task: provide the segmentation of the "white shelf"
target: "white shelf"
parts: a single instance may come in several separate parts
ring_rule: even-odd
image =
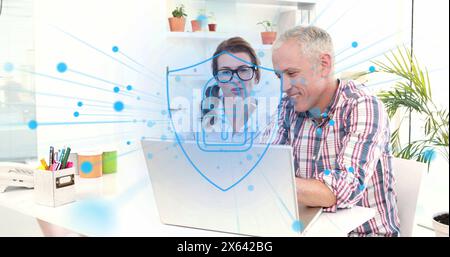
[[[303,4],[316,4],[318,0],[207,0],[210,2],[224,2],[226,1],[231,3],[242,4],[247,4],[266,5],[289,6],[297,6]]]
[[[228,38],[232,35],[228,33],[218,32],[167,32],[167,38],[182,39],[194,39],[215,40],[223,40]]]

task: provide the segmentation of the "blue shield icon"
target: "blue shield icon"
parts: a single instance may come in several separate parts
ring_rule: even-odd
[[[270,136],[262,140],[263,136],[269,133],[272,137],[277,129],[277,123],[279,115],[278,107],[282,98],[282,79],[277,78],[273,69],[254,64],[231,53],[224,51],[216,56],[186,67],[175,69],[167,69],[166,82],[168,112],[175,139],[186,159],[200,176],[213,186],[222,191],[228,191],[248,177],[264,157],[272,141]],[[232,65],[220,67],[213,71],[214,63],[220,63],[226,61]],[[227,167],[232,167],[233,172],[225,171],[221,168],[226,161]]]

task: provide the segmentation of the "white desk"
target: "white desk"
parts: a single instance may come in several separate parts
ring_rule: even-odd
[[[137,151],[119,158],[119,173],[111,175],[106,175],[97,179],[82,179],[77,177],[76,181],[77,201],[73,203],[55,208],[47,207],[35,204],[33,200],[33,189],[13,189],[0,194],[0,205],[29,216],[41,219],[48,222],[88,236],[179,236],[183,237],[190,236],[234,236],[230,234],[164,225],[160,222],[144,160],[144,156],[141,151]],[[323,213],[306,234],[306,236],[343,236],[375,215],[375,211],[368,208],[356,207],[352,209],[341,210],[336,213]]]

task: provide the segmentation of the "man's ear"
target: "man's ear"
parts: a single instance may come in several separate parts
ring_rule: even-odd
[[[320,55],[320,67],[321,77],[325,78],[331,75],[333,63],[333,60],[331,55],[327,53],[325,53]]]

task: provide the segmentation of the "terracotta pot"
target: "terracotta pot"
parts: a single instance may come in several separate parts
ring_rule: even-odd
[[[201,22],[198,20],[191,20],[192,32],[201,31]]]
[[[170,17],[169,19],[168,17],[169,23],[170,31],[175,32],[184,32],[185,26],[186,21],[185,18],[181,17]]]
[[[264,45],[271,45],[275,41],[277,34],[276,32],[261,32],[261,35],[262,41]]]
[[[218,24],[208,24],[209,31],[214,32],[216,31],[217,25]]]

